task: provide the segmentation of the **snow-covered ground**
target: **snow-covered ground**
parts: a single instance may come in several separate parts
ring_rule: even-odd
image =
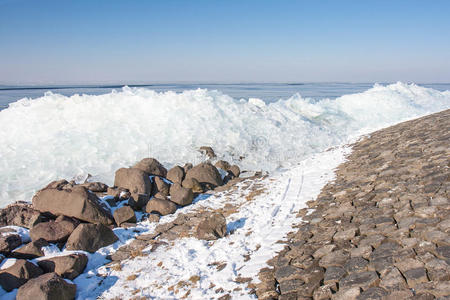
[[[147,255],[122,262],[121,269],[103,266],[92,270],[78,277],[75,281],[78,286],[78,299],[109,299],[117,297],[123,299],[139,296],[149,298],[180,298],[185,295],[194,299],[204,299],[215,298],[228,293],[232,296],[240,299],[253,298],[244,284],[235,281],[239,278],[251,278],[256,283],[258,271],[265,266],[267,261],[284,247],[279,243],[299,220],[296,216],[296,212],[305,206],[305,202],[316,197],[324,184],[333,179],[333,169],[344,161],[345,154],[349,152],[348,148],[342,147],[315,155],[293,168],[282,173],[254,183],[263,186],[264,191],[249,202],[245,194],[239,188],[231,195],[224,196],[222,192],[179,211],[184,212],[195,210],[201,207],[220,208],[229,203],[239,207],[239,211],[227,217],[228,231],[233,232],[225,237],[214,242],[209,242],[191,238],[176,240],[172,245],[160,247],[154,252],[148,251]],[[218,264],[227,264],[222,270],[218,270]],[[172,220],[175,216],[161,219],[165,221]]]

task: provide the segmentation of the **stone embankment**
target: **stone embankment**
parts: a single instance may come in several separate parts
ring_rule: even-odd
[[[256,292],[259,299],[433,299],[449,299],[450,293],[450,109],[443,112],[399,124],[376,132],[353,145],[353,151],[346,162],[338,168],[336,181],[325,185],[317,199],[308,203],[309,208],[298,212],[303,218],[296,231],[290,234],[285,249],[269,262],[270,268],[263,269],[259,274],[261,283],[257,285]]]

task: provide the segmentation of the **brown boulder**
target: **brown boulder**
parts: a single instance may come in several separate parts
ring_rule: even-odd
[[[94,192],[107,192],[108,188],[109,187],[105,184],[100,182],[89,182],[79,185],[82,186],[88,189],[89,191]]]
[[[44,260],[38,261],[38,264],[42,269],[46,273],[54,272],[60,276],[72,280],[83,272],[88,262],[88,257],[84,254],[78,253],[64,256],[59,256],[51,258]]]
[[[210,159],[217,157],[212,147],[208,146],[201,146],[199,149],[199,150],[202,154],[206,156]]]
[[[225,236],[227,230],[226,221],[225,217],[221,214],[215,213],[208,216],[203,220],[199,224],[196,231],[198,239],[209,240],[215,240]]]
[[[38,211],[50,213],[54,215],[63,215],[76,218],[91,223],[113,224],[113,218],[109,211],[108,211],[101,206],[99,198],[94,194],[90,192],[85,188],[80,186],[76,186],[71,189],[65,189],[61,190],[55,189],[45,189],[38,192],[33,198],[33,205]]]
[[[234,165],[230,167],[228,171],[228,174],[232,175],[232,179],[233,178],[239,177],[240,173],[240,168],[236,165]]]
[[[186,174],[188,170],[192,169],[193,167],[192,163],[187,163],[183,166],[184,174]]]
[[[153,213],[155,212],[163,216],[166,215],[171,214],[175,212],[177,208],[175,204],[175,203],[172,202],[168,200],[160,199],[156,198],[152,198],[147,204],[146,208],[146,212],[149,213]]]
[[[38,239],[40,240],[33,241],[28,243],[22,247],[15,250],[11,253],[11,256],[15,258],[24,259],[33,259],[39,257],[41,257],[45,255],[43,251],[42,252],[42,247],[49,246],[48,242],[43,239]]]
[[[157,176],[155,176],[153,180],[154,184],[153,195],[159,194],[163,196],[163,197],[167,197],[169,194],[170,184],[166,182],[161,178]]]
[[[116,223],[119,227],[122,223],[136,223],[137,219],[134,210],[129,206],[124,206],[115,210],[113,215]]]
[[[0,284],[8,293],[14,289],[19,287],[28,281],[29,279],[34,278],[42,274],[44,272],[38,267],[29,261],[22,259],[18,259],[13,265],[7,268],[0,270]]]
[[[162,164],[158,163],[160,162],[153,158],[144,158],[133,166],[132,168],[138,169],[143,171],[148,174],[151,175],[166,177],[167,173],[167,171]]]
[[[179,166],[175,166],[168,171],[167,175],[167,179],[174,183],[182,183],[185,173],[183,168]]]
[[[186,175],[186,179],[195,178],[201,185],[206,187],[212,189],[223,184],[223,182],[220,174],[216,167],[209,163],[202,163],[197,165],[188,171]]]
[[[19,288],[16,298],[18,300],[40,299],[55,300],[71,300],[75,298],[76,292],[76,285],[69,283],[55,273],[48,273],[35,278],[30,280],[25,284]]]
[[[191,204],[193,200],[193,194],[192,189],[182,187],[179,183],[175,183],[171,185],[170,190],[170,200],[175,203],[179,205],[184,206]]]
[[[128,201],[128,205],[132,207],[135,210],[141,210],[145,207],[148,202],[150,198],[151,197],[147,194],[132,194]]]
[[[0,235],[0,253],[6,255],[7,255],[16,248],[20,246],[22,244],[22,240],[19,234],[6,234],[4,235]]]
[[[183,179],[182,186],[185,188],[189,188],[195,193],[203,193],[203,189],[201,185],[196,178],[189,178],[184,180]]]
[[[34,209],[30,204],[17,202],[9,205],[6,207],[0,210],[0,226],[7,226],[11,225],[23,227],[30,228],[38,223],[43,221],[45,219],[39,211]]]
[[[40,223],[30,229],[29,233],[32,240],[35,241],[42,239],[46,240],[47,242],[54,243],[65,242],[72,232],[78,226],[79,222],[70,218],[63,216],[59,216],[55,221],[51,220],[52,221]]]
[[[136,168],[120,168],[115,172],[115,176],[114,185],[123,188],[128,189],[130,193],[139,194],[151,194],[152,190],[152,185],[148,174],[141,170]]]
[[[217,168],[224,169],[222,170],[228,171],[231,166],[228,162],[223,160],[220,160],[218,161],[213,165]]]
[[[84,223],[79,225],[72,233],[68,239],[66,245],[66,250],[80,250],[87,251],[91,253],[95,252],[101,248],[112,244],[118,240],[118,238],[110,228],[102,224],[88,224]]]

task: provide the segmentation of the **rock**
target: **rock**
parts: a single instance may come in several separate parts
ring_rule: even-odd
[[[213,151],[212,147],[206,146],[201,146],[199,149],[199,150],[202,154],[206,156],[210,159],[215,158],[216,156],[214,150]]]
[[[175,203],[172,202],[168,200],[155,198],[152,198],[147,204],[145,211],[148,213],[155,213],[155,212],[163,216],[166,215],[171,214],[175,212],[177,208],[175,204]]]
[[[228,171],[228,174],[232,175],[232,179],[233,178],[239,177],[240,173],[241,172],[239,167],[236,165],[234,165],[230,167]]]
[[[167,171],[162,164],[159,163],[156,159],[152,158],[144,158],[133,166],[132,168],[138,169],[143,171],[149,175],[159,176],[164,177],[166,177],[167,173]]]
[[[348,255],[341,250],[337,250],[330,253],[322,257],[319,262],[319,266],[326,268],[330,267],[331,266],[343,266],[348,258]]]
[[[203,189],[201,185],[196,178],[189,178],[184,180],[183,179],[182,185],[183,187],[192,189],[193,193],[203,193]]]
[[[31,228],[29,233],[32,240],[35,241],[41,239],[45,240],[50,243],[54,243],[65,242],[72,232],[78,225],[80,223],[72,219],[64,216],[60,216],[57,220],[53,221],[46,222],[40,223],[35,226]]]
[[[197,165],[188,171],[186,175],[186,179],[194,178],[203,186],[209,188],[207,189],[212,189],[223,184],[223,182],[219,172],[212,164],[208,163],[202,163]]]
[[[192,163],[187,163],[183,166],[184,174],[186,174],[188,170],[192,169],[193,167]]]
[[[22,244],[22,240],[19,234],[8,234],[6,235],[0,235],[0,253],[4,255],[7,255],[16,248],[20,246]]]
[[[45,255],[43,251],[42,252],[42,247],[48,246],[49,245],[47,241],[43,239],[39,239],[28,243],[22,247],[15,250],[11,253],[11,256],[15,258],[24,259],[33,259],[39,257],[41,257]]]
[[[64,256],[59,256],[43,260],[38,261],[38,264],[42,269],[46,273],[54,272],[60,276],[72,280],[74,279],[83,272],[88,262],[88,257],[84,254],[78,253]]]
[[[362,257],[366,259],[368,259],[369,258],[371,253],[372,253],[372,247],[368,245],[364,246],[359,246],[358,248],[354,248],[350,250],[351,257]]]
[[[99,198],[94,194],[90,192],[84,187],[77,186],[67,190],[49,189],[45,189],[38,192],[33,198],[33,205],[38,211],[50,213],[54,215],[63,215],[76,218],[91,223],[101,223],[107,225],[113,224],[113,219],[109,211],[108,211],[101,206]]]
[[[164,198],[168,196],[169,194],[170,187],[171,185],[163,180],[162,178],[155,176],[153,180],[154,180],[154,184],[153,195],[160,194],[160,196],[164,197]]]
[[[42,189],[56,189],[61,190],[67,187],[68,188],[72,188],[73,186],[73,184],[69,183],[67,180],[63,179],[59,180],[56,180],[51,182],[45,187]]]
[[[160,219],[160,215],[159,214],[151,213],[150,213],[148,217],[149,222],[156,223],[158,223]]]
[[[0,210],[0,226],[8,226],[10,225],[23,227],[30,228],[39,223],[45,220],[45,219],[39,211],[33,208],[30,204],[17,202],[9,205],[6,207]]]
[[[181,206],[185,206],[191,204],[193,200],[193,194],[192,189],[183,187],[178,183],[175,183],[171,185],[170,190],[170,200],[175,203]]]
[[[362,272],[352,273],[344,278],[340,280],[339,285],[340,288],[344,288],[345,289],[357,287],[357,288],[361,288],[365,290],[371,287],[376,286],[378,285],[380,280],[379,279],[377,273],[372,271],[368,271],[366,272]]]
[[[184,178],[185,172],[183,168],[179,166],[175,166],[168,171],[167,175],[167,179],[174,183],[178,183],[181,184]]]
[[[414,288],[420,283],[428,282],[428,280],[425,268],[414,268],[403,272],[403,274],[406,279],[407,283],[410,288]]]
[[[130,198],[128,200],[128,205],[134,209],[135,210],[142,210],[147,204],[150,198],[151,197],[147,194],[132,194]]]
[[[197,238],[207,240],[215,240],[225,236],[227,230],[225,217],[221,214],[215,213],[208,216],[202,221],[198,224],[196,232]]]
[[[152,184],[149,177],[149,174],[142,170],[137,168],[120,168],[115,172],[115,176],[114,185],[123,188],[128,189],[130,193],[135,194],[146,194],[151,195],[152,191]]]
[[[129,206],[124,206],[115,210],[113,215],[116,223],[119,227],[122,223],[136,223],[137,219],[134,210]]]
[[[80,250],[87,251],[91,253],[95,252],[99,249],[106,246],[112,244],[118,240],[117,236],[114,233],[111,229],[106,226],[102,224],[86,224],[84,223],[79,225],[72,233],[68,239],[66,245],[66,250]]]
[[[220,160],[218,161],[213,165],[217,168],[223,169],[223,170],[227,171],[229,170],[231,166],[228,162],[223,160]]]
[[[354,238],[357,230],[355,229],[357,228],[351,228],[343,231],[339,231],[333,236],[333,240],[337,242],[348,241]]]
[[[332,252],[336,247],[334,244],[329,244],[320,248],[313,253],[313,257],[317,259],[319,259],[328,254]]]
[[[40,299],[57,300],[71,300],[75,298],[76,292],[76,285],[69,283],[55,273],[48,273],[35,278],[30,280],[25,284],[19,288],[16,298],[18,300]]]
[[[389,293],[382,288],[378,287],[371,287],[360,294],[357,298],[357,300],[380,300]]]
[[[397,268],[393,267],[385,274],[384,274],[381,279],[380,286],[389,291],[393,291],[397,290],[406,289],[408,288],[405,281],[403,277]]]
[[[22,259],[17,259],[13,265],[7,268],[0,270],[0,284],[5,291],[9,292],[14,289],[19,287],[28,281],[29,279],[34,278],[42,274],[44,272],[38,267],[29,261]]]
[[[352,288],[344,289],[340,289],[338,293],[332,295],[332,300],[356,300],[357,298],[360,294],[360,290],[358,287],[354,287]]]
[[[356,258],[351,258],[345,263],[344,268],[348,273],[364,271],[368,271],[367,270],[368,261],[361,257],[354,257]]]
[[[339,282],[347,273],[346,272],[342,267],[331,266],[326,269],[324,280],[324,284],[330,284]]]
[[[107,192],[108,188],[109,187],[105,184],[100,182],[89,182],[79,185],[82,186],[89,190],[89,191],[94,192]]]

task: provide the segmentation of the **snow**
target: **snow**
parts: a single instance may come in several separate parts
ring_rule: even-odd
[[[123,262],[120,271],[108,266],[101,266],[84,273],[74,280],[78,287],[77,299],[98,299],[125,298],[131,295],[143,297],[152,297],[168,299],[181,297],[189,290],[189,297],[204,299],[221,296],[214,291],[219,288],[239,299],[252,298],[245,286],[235,281],[237,277],[250,277],[256,283],[258,271],[284,246],[277,241],[284,239],[287,233],[292,230],[292,226],[301,220],[295,216],[298,210],[305,207],[305,202],[315,198],[324,184],[334,178],[333,169],[343,162],[349,149],[345,147],[340,147],[313,156],[290,170],[252,183],[266,191],[248,202],[241,188],[231,195],[226,196],[222,193],[212,195],[197,200],[195,204],[184,208],[168,218],[164,217],[161,221],[166,222],[173,220],[180,212],[194,211],[202,207],[216,209],[230,203],[240,208],[237,212],[227,217],[227,226],[229,234],[225,237],[214,242],[209,242],[191,238],[176,240],[171,246],[162,246],[153,252],[146,251],[147,255]],[[220,272],[216,266],[221,263],[227,264]],[[211,284],[216,286],[210,289]],[[237,292],[236,288],[243,289]],[[248,254],[250,259],[245,259]],[[176,288],[167,289],[172,286]]]
[[[110,185],[113,181],[114,171],[121,167],[128,166],[145,157],[154,157],[170,168],[173,164],[196,163],[203,161],[203,156],[196,150],[201,146],[212,146],[219,158],[240,166],[242,170],[257,170],[272,171],[293,166],[310,155],[340,144],[349,136],[390,125],[399,121],[446,109],[450,106],[450,91],[441,92],[411,84],[398,83],[385,86],[377,85],[362,93],[344,95],[336,99],[318,99],[304,98],[299,94],[267,104],[259,98],[235,99],[218,91],[199,89],[176,93],[171,91],[160,93],[144,88],[126,88],[103,95],[75,95],[68,97],[50,92],[37,99],[21,99],[0,112],[0,182],[0,206],[4,206],[15,200],[30,200],[35,191],[47,185],[50,181],[63,178],[83,181],[91,174],[90,180],[98,180]]]

